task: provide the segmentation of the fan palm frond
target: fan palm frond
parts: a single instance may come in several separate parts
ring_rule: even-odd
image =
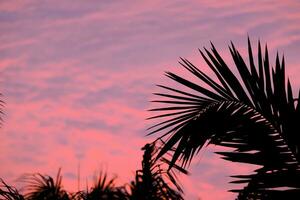
[[[153,101],[165,105],[151,110],[161,113],[150,118],[160,118],[164,120],[150,128],[150,134],[161,133],[159,140],[166,141],[158,154],[158,158],[164,155],[168,152],[172,152],[172,159],[169,166],[171,168],[179,161],[184,168],[188,165],[196,154],[207,144],[213,144],[232,148],[225,152],[218,152],[224,159],[235,162],[254,164],[261,167],[254,173],[246,178],[238,176],[237,184],[241,182],[249,184],[244,190],[258,193],[262,196],[270,196],[278,192],[277,187],[292,187],[292,193],[300,192],[300,186],[286,181],[279,181],[277,174],[285,175],[285,179],[289,180],[290,176],[299,177],[300,155],[299,151],[300,143],[300,125],[300,105],[299,101],[300,91],[297,98],[294,97],[290,81],[285,79],[285,62],[283,57],[281,62],[277,53],[275,68],[270,67],[267,45],[263,56],[259,41],[258,48],[257,67],[254,61],[250,40],[248,38],[248,47],[249,67],[232,43],[229,48],[238,73],[234,73],[228,66],[219,54],[213,44],[210,51],[204,48],[204,52],[199,50],[206,63],[216,76],[216,80],[210,77],[186,59],[181,58],[180,64],[200,80],[199,84],[167,71],[166,76],[193,92],[187,92],[177,89],[160,85],[167,92],[154,94],[162,99]],[[274,179],[278,180],[275,185],[269,184]]]
[[[50,200],[54,199],[59,200],[68,200],[69,198],[68,194],[67,193],[62,187],[61,183],[62,181],[61,170],[59,169],[57,176],[55,181],[52,177],[51,177],[47,175],[43,175],[39,173],[33,174],[29,174],[25,175],[20,179],[27,184],[24,189],[25,189],[26,193],[25,195],[26,199],[31,200]]]

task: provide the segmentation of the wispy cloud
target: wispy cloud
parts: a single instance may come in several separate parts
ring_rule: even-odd
[[[55,175],[58,168],[63,167],[67,188],[76,188],[74,181],[78,164],[81,163],[83,178],[92,176],[93,172],[101,167],[107,168],[109,172],[118,174],[121,182],[128,181],[133,175],[133,171],[139,167],[142,153],[140,149],[146,141],[150,141],[151,137],[145,138],[146,128],[151,122],[143,120],[150,115],[145,110],[153,105],[148,102],[154,97],[150,94],[156,90],[154,83],[169,83],[162,75],[164,71],[183,71],[177,67],[178,56],[186,57],[200,65],[203,70],[207,70],[197,51],[197,47],[208,46],[210,40],[214,42],[226,59],[231,62],[226,46],[232,39],[242,52],[246,52],[247,33],[255,42],[259,39],[267,41],[274,58],[277,49],[287,57],[287,70],[296,89],[300,86],[299,76],[300,24],[299,5],[297,1],[274,2],[264,1],[192,1],[185,3],[178,1],[169,2],[157,0],[132,3],[125,1],[105,1],[89,3],[81,1],[48,1],[40,2],[30,1],[0,1],[0,88],[6,102],[4,124],[0,135],[1,163],[0,176],[11,181],[23,173],[39,171]],[[193,173],[192,177],[183,177],[187,195],[191,199],[199,196],[204,199],[232,199],[233,195],[225,191],[230,188],[226,183],[232,173],[246,171],[248,167],[229,166],[211,153],[191,167]]]

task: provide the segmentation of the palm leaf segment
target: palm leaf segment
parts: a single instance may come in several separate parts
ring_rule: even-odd
[[[101,171],[98,177],[95,177],[95,181],[94,185],[89,191],[88,187],[86,191],[81,191],[75,194],[75,198],[74,196],[73,199],[88,200],[96,200],[101,199],[105,200],[116,199],[114,200],[120,199],[125,200],[123,199],[128,199],[127,194],[124,187],[117,187],[115,184],[116,177],[109,179],[107,175],[107,173]]]
[[[190,163],[195,154],[207,144],[214,144],[232,148],[232,151],[218,152],[224,159],[235,162],[255,164],[260,166],[253,175],[235,177],[239,179],[233,183],[245,183],[249,184],[242,190],[237,190],[243,198],[248,195],[249,199],[254,194],[269,198],[281,192],[275,189],[279,187],[291,187],[292,189],[283,191],[292,195],[300,191],[300,181],[285,181],[295,179],[300,180],[300,174],[299,170],[300,156],[299,150],[300,144],[299,126],[300,112],[299,93],[298,98],[294,98],[290,81],[285,79],[285,65],[284,58],[280,61],[277,53],[275,68],[270,68],[267,46],[263,55],[259,41],[258,48],[257,66],[255,66],[251,45],[248,38],[249,68],[233,44],[229,48],[239,75],[239,77],[229,68],[212,44],[211,52],[204,47],[204,52],[199,50],[206,63],[216,76],[218,81],[212,79],[186,59],[181,58],[180,64],[200,80],[202,84],[197,84],[170,72],[165,73],[167,77],[193,91],[192,93],[161,85],[158,86],[169,92],[154,94],[163,98],[153,102],[162,103],[164,106],[150,110],[160,112],[160,114],[150,118],[163,118],[163,121],[149,128],[151,130],[150,134],[161,132],[159,139],[166,141],[158,155],[159,157],[175,148],[170,165],[170,169],[178,160],[184,168]]]
[[[131,182],[130,187],[130,199],[135,200],[141,200],[139,199],[150,200],[154,199],[161,200],[183,200],[182,194],[183,193],[182,189],[178,183],[176,174],[173,170],[167,171],[163,165],[170,162],[164,158],[160,158],[160,160],[155,160],[155,155],[157,154],[158,150],[154,143],[151,144],[147,144],[142,148],[144,152],[142,164],[142,169],[136,171],[135,180]],[[174,169],[182,173],[187,174],[188,172],[175,164]]]
[[[67,200],[70,198],[65,190],[63,190],[61,182],[62,182],[62,177],[60,173],[60,168],[57,175],[56,180],[55,180],[51,177],[47,175],[43,175],[39,173],[25,175],[20,179],[24,182],[28,184],[25,188],[26,194],[24,195],[26,199],[31,200],[41,199],[46,200],[54,199],[59,200]]]
[[[10,186],[6,183],[0,178],[0,199],[11,200],[25,200],[25,198],[21,195],[17,189],[11,186]]]

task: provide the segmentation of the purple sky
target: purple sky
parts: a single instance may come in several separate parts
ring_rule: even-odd
[[[147,129],[153,122],[144,120],[151,115],[146,110],[154,106],[148,102],[153,99],[152,93],[158,91],[154,84],[161,83],[173,84],[163,76],[164,71],[173,71],[182,72],[177,62],[180,56],[189,59],[200,66],[203,71],[207,69],[197,50],[204,46],[208,47],[211,40],[230,64],[232,64],[227,47],[232,39],[240,51],[245,53],[247,46],[247,35],[249,35],[255,48],[258,39],[268,43],[272,62],[278,49],[280,55],[285,55],[288,74],[295,90],[299,90],[300,42],[300,1],[295,1],[198,1],[125,1],[35,1],[31,0],[19,1],[2,0],[0,4],[0,90],[6,103],[4,121],[0,136],[0,176],[9,183],[16,184],[15,180],[23,173],[39,172],[54,175],[61,166],[64,177],[63,182],[67,189],[76,190],[77,166],[80,161],[81,167],[82,188],[86,179],[90,182],[95,172],[104,169],[110,174],[117,174],[120,184],[133,179],[134,171],[139,168],[142,157],[141,147],[148,141],[152,141],[156,136],[146,137]],[[235,186],[228,184],[230,175],[248,171],[249,167],[229,163],[220,159],[208,149],[202,152],[195,159],[190,168],[192,176],[182,177],[187,199],[222,200],[232,199],[234,195],[225,191]],[[189,75],[184,70],[182,76]]]

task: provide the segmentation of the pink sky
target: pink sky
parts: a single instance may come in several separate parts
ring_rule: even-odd
[[[146,110],[154,106],[148,102],[153,99],[152,93],[158,90],[154,85],[158,83],[170,83],[163,75],[163,71],[182,71],[177,63],[180,56],[185,57],[207,70],[196,48],[208,47],[210,39],[229,62],[227,47],[231,39],[242,52],[246,51],[247,34],[251,37],[254,47],[258,39],[268,43],[273,61],[277,50],[286,57],[287,73],[297,91],[300,85],[299,73],[300,59],[300,5],[299,1],[225,1],[227,2],[205,0],[186,3],[182,1],[88,1],[16,1],[0,1],[0,90],[6,103],[4,121],[0,134],[0,176],[10,183],[16,185],[15,180],[24,173],[39,172],[54,175],[61,166],[64,177],[63,182],[67,189],[75,191],[77,184],[77,166],[80,161],[81,169],[82,189],[87,179],[90,183],[94,174],[104,168],[110,175],[117,174],[120,184],[133,180],[134,171],[139,168],[142,156],[141,148],[146,142],[154,140],[155,136],[146,137],[146,128],[154,123],[144,120],[151,115]],[[195,159],[190,168],[192,175],[182,179],[187,199],[222,200],[233,199],[234,195],[226,191],[236,186],[228,184],[230,175],[246,172],[251,168],[226,162],[213,153],[211,148],[202,152]]]

